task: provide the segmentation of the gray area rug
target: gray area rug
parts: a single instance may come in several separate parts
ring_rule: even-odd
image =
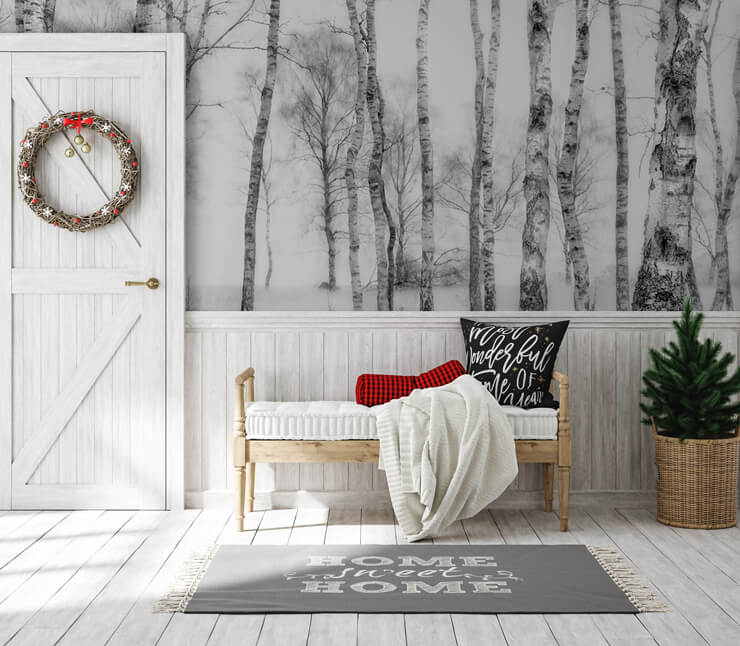
[[[636,613],[668,609],[614,550],[582,545],[377,545],[259,546],[227,545],[209,547],[185,563],[169,594],[156,605],[159,612],[241,614],[274,613]]]

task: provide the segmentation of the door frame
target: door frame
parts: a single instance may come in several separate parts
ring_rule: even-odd
[[[12,96],[12,53],[18,52],[161,52],[165,54],[166,103],[165,108],[165,153],[166,181],[165,209],[166,299],[166,340],[165,467],[166,509],[184,509],[184,322],[186,298],[185,281],[185,36],[180,33],[136,34],[18,34],[0,34],[0,96]],[[0,142],[9,142],[0,149],[0,221],[9,235],[0,235],[0,355],[5,358],[0,364],[0,509],[10,509],[12,489],[11,461],[12,451],[12,292],[11,278],[12,258],[12,200],[15,189],[13,162],[12,113],[7,113],[7,104],[0,105]]]

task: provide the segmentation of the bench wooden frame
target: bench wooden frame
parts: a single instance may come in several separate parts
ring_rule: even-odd
[[[243,531],[245,503],[248,511],[253,512],[255,463],[318,463],[341,462],[377,462],[379,454],[379,440],[251,440],[246,437],[245,422],[245,402],[254,402],[254,386],[255,372],[253,368],[248,368],[235,378],[235,414],[233,430],[233,458],[235,473],[235,518],[237,531]],[[568,519],[571,455],[571,440],[568,396],[569,380],[565,374],[553,371],[551,389],[557,383],[560,406],[558,416],[558,434],[556,440],[515,440],[518,463],[543,463],[545,510],[552,511],[555,465],[558,472],[559,514],[561,532],[568,530]]]

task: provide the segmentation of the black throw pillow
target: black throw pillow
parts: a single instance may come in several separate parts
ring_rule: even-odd
[[[569,321],[515,328],[505,327],[490,323],[460,319],[466,348],[467,372],[483,383],[500,404],[528,409],[541,407],[558,408],[559,404],[548,391],[555,362],[560,345],[568,327]]]

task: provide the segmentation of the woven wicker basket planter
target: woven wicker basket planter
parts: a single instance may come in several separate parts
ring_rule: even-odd
[[[728,439],[710,440],[687,439],[682,442],[675,438],[654,433],[655,447],[655,460],[658,471],[657,488],[657,520],[667,525],[700,529],[717,529],[735,526],[736,522],[740,436]]]

